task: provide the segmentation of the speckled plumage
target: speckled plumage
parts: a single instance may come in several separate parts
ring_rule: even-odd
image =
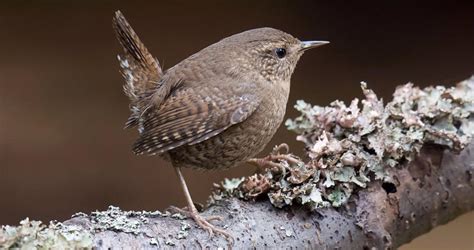
[[[272,28],[263,28],[246,31],[226,38],[209,46],[185,59],[170,69],[163,71],[158,61],[148,51],[119,10],[112,21],[119,41],[124,49],[124,55],[119,57],[121,71],[125,78],[124,91],[130,99],[131,114],[125,127],[138,126],[139,136],[133,147],[135,154],[160,155],[171,161],[176,171],[187,201],[187,210],[179,210],[193,218],[198,225],[210,233],[217,232],[232,240],[232,234],[209,223],[213,218],[206,219],[199,215],[180,169],[186,167],[201,169],[224,169],[239,165],[258,154],[271,139],[283,120],[290,89],[290,79],[298,60],[305,50],[327,42],[302,42],[288,34]]]
[[[114,19],[114,26],[126,54],[119,58],[126,83],[124,88],[131,101],[132,114],[126,126],[138,125],[140,136],[132,148],[136,154],[161,155],[166,154],[175,166],[205,169],[221,169],[235,166],[257,155],[272,138],[283,120],[290,89],[290,78],[298,60],[304,51],[299,40],[284,32],[270,28],[263,28],[246,31],[226,38],[196,53],[166,71],[162,70],[157,60],[153,58],[140,41],[119,11]],[[286,48],[286,57],[280,58],[275,54],[275,48]]]
[[[152,116],[160,116],[168,106],[186,106],[186,111],[193,110],[197,107],[206,106],[207,110],[190,121],[194,124],[187,124],[178,130],[180,135],[190,132],[201,134],[197,128],[193,129],[193,126],[204,124],[214,133],[201,138],[199,143],[194,142],[184,144],[168,151],[173,164],[188,167],[207,169],[220,169],[232,167],[259,153],[269,141],[276,131],[283,119],[289,92],[289,78],[284,81],[268,81],[251,67],[246,68],[233,60],[244,52],[229,44],[229,54],[211,52],[218,47],[224,51],[228,50],[223,46],[215,45],[207,48],[173,67],[166,73],[168,77],[182,82],[180,88],[170,96]],[[236,113],[243,113],[233,121],[230,117]],[[140,153],[143,149],[143,140],[138,142]],[[215,105],[208,107],[208,103]]]

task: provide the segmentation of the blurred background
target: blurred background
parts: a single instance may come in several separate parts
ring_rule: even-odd
[[[171,166],[156,157],[137,157],[129,151],[137,132],[122,130],[128,114],[128,101],[122,92],[122,82],[116,56],[121,51],[111,27],[111,19],[115,10],[121,10],[152,53],[168,68],[200,49],[229,35],[252,28],[268,26],[283,30],[301,39],[331,40],[331,44],[305,53],[294,74],[287,115],[294,118],[297,114],[292,107],[296,100],[303,99],[313,104],[325,105],[336,99],[347,101],[361,96],[359,81],[364,81],[387,101],[395,87],[410,81],[420,86],[435,84],[451,85],[474,74],[474,3],[453,1],[442,4],[434,1],[370,1],[353,3],[309,1],[229,1],[197,2],[172,1],[166,2],[120,1],[26,1],[0,1],[0,224],[16,224],[25,217],[47,221],[52,219],[63,220],[78,211],[87,212],[104,209],[111,204],[127,209],[146,210],[163,209],[172,204],[184,207],[184,198]],[[403,249],[438,248],[470,249],[474,248],[474,214],[470,213],[410,243]],[[214,172],[184,171],[194,200],[204,203],[214,182],[219,182],[225,177],[236,177],[253,173],[255,169],[249,165],[229,170]],[[288,141],[293,152],[302,152],[302,144],[295,141],[295,136],[282,127],[262,155],[267,154],[273,145]]]

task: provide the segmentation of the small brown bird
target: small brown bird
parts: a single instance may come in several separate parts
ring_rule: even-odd
[[[290,79],[297,62],[305,50],[329,43],[325,41],[309,41],[303,42],[284,32],[271,28],[259,28],[233,35],[205,48],[163,72],[157,59],[151,55],[121,13],[117,11],[112,21],[117,37],[124,49],[124,55],[119,57],[121,71],[125,79],[124,91],[131,101],[131,115],[125,127],[138,127],[139,137],[133,146],[133,152],[137,154],[160,155],[171,161],[175,169],[187,200],[187,214],[195,220],[197,224],[211,234],[215,232],[232,239],[229,233],[209,223],[212,218],[201,217],[194,205],[180,169],[184,167],[203,169],[224,169],[236,166],[247,161],[263,150],[275,133],[283,120],[290,89]]]

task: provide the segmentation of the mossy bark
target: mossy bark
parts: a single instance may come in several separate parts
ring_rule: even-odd
[[[420,155],[410,163],[389,169],[394,183],[371,182],[367,189],[360,190],[345,206],[338,208],[322,208],[310,213],[306,208],[294,206],[279,210],[266,201],[246,202],[234,198],[222,200],[202,213],[205,215],[219,215],[225,218],[219,225],[226,228],[235,238],[235,243],[232,247],[236,249],[249,248],[288,248],[292,247],[318,249],[369,249],[373,247],[377,249],[391,249],[396,248],[431,230],[438,225],[444,224],[462,214],[474,210],[474,178],[474,143],[472,143],[459,154],[455,154],[435,145],[424,146]],[[160,216],[155,218],[151,218],[134,233],[127,233],[114,230],[101,231],[93,233],[93,246],[99,249],[130,247],[145,248],[161,248],[173,246],[181,248],[209,248],[228,247],[226,239],[217,236],[210,238],[205,231],[196,227],[191,220]],[[67,225],[79,225],[86,229],[93,228],[94,221],[88,216],[80,216],[63,223]],[[183,238],[183,224],[191,226]]]

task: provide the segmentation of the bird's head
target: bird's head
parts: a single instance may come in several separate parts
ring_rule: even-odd
[[[306,50],[330,43],[326,41],[301,41],[291,35],[279,30],[271,28],[258,28],[239,33],[224,39],[221,42],[233,45],[237,53],[243,53],[237,56],[237,58],[242,58],[242,54],[245,61],[240,63],[247,64],[248,67],[258,71],[263,77],[270,81],[289,81],[299,59]]]

